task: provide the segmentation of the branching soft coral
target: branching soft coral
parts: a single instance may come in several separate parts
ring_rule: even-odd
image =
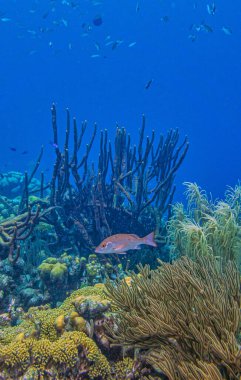
[[[194,183],[184,183],[187,187],[186,195],[187,197],[187,210],[184,209],[183,205],[178,204],[173,207],[173,215],[168,224],[168,235],[171,248],[171,253],[173,257],[185,255],[194,258],[211,254],[218,260],[221,268],[230,260],[235,260],[239,265],[241,262],[241,191],[241,186],[237,185],[234,189],[230,187],[226,193],[224,201],[218,201],[214,202],[208,199],[207,194]]]
[[[211,379],[212,372],[218,374],[212,379],[236,379],[241,370],[241,354],[236,339],[239,330],[240,310],[239,276],[234,264],[230,261],[222,274],[212,256],[198,258],[196,262],[184,257],[171,264],[162,264],[157,270],[152,271],[147,267],[141,268],[139,275],[133,274],[130,287],[124,282],[110,283],[106,284],[108,296],[116,307],[116,326],[110,329],[113,341],[117,344],[141,349],[147,361],[172,380],[195,379],[191,374],[195,373],[196,379]]]

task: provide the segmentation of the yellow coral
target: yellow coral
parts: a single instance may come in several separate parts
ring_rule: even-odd
[[[68,312],[75,310],[73,303],[76,298],[80,296],[90,298],[91,298],[92,300],[93,296],[97,296],[101,297],[102,300],[107,300],[107,297],[104,291],[103,287],[99,287],[93,286],[95,287],[88,286],[83,288],[82,288],[75,291],[67,298],[59,308],[60,309],[62,309]]]
[[[63,331],[63,330],[65,326],[65,318],[64,314],[62,314],[58,316],[55,320],[55,327],[59,332]]]
[[[15,337],[15,341],[18,342],[20,342],[24,340],[25,338],[25,334],[26,333],[22,332],[20,333]]]
[[[73,326],[77,329],[75,330],[86,332],[86,322],[84,318],[80,316],[79,316],[73,319]]]
[[[132,277],[128,276],[126,277],[121,281],[125,282],[128,286],[131,286],[131,282],[133,281]]]
[[[119,380],[124,380],[128,378],[128,374],[130,374],[133,368],[134,364],[134,360],[128,357],[123,358],[125,359],[119,361],[115,363],[114,368],[115,378]]]
[[[79,317],[79,315],[76,311],[72,311],[69,316],[71,321],[73,322],[75,318]]]
[[[94,288],[97,288],[103,290],[105,289],[105,284],[101,283],[96,283],[94,286]]]
[[[55,342],[52,345],[52,356],[54,363],[59,364],[63,364],[63,363],[69,367],[74,367],[78,359],[78,347],[81,343],[81,339],[72,339],[76,337],[75,336],[73,332],[69,332],[63,334],[60,339],[59,339]]]
[[[13,369],[13,368],[25,370],[28,367],[30,359],[30,354],[27,345],[23,342],[13,342],[8,345],[1,348],[1,359],[3,359],[4,363],[4,365]]]

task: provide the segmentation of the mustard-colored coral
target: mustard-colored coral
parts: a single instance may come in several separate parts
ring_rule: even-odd
[[[56,330],[60,332],[64,330],[65,324],[65,318],[64,314],[62,314],[58,316],[55,321],[55,328],[58,329]]]
[[[73,310],[75,310],[74,305],[74,300],[78,297],[86,297],[90,299],[94,297],[95,296],[99,296],[103,300],[108,300],[107,296],[104,291],[105,287],[103,286],[99,287],[99,286],[89,286],[82,288],[75,291],[67,298],[59,308],[69,312]]]
[[[21,368],[20,369],[24,371],[28,367],[30,359],[30,354],[27,345],[23,342],[13,342],[8,345],[3,347],[2,345],[1,350],[1,360],[3,360],[4,364],[4,366],[8,367],[13,370],[17,369]]]
[[[114,370],[115,378],[119,380],[126,380],[131,373],[134,365],[134,360],[128,357],[123,358],[125,359],[119,361],[114,364]]]
[[[87,370],[89,378],[93,379],[101,377],[103,379],[109,379],[110,370],[110,366],[106,357],[102,354],[100,350],[93,340],[82,331],[86,331],[86,320],[78,314],[74,306],[73,302],[77,297],[81,297],[85,300],[89,297],[103,302],[107,301],[103,291],[103,286],[96,287],[89,287],[77,290],[63,303],[61,307],[53,309],[48,308],[44,309],[36,307],[30,308],[28,312],[24,316],[23,321],[18,326],[10,327],[8,326],[3,328],[0,335],[0,374],[6,374],[6,379],[19,378],[30,379],[39,378],[44,372],[47,369],[54,373],[56,379],[65,377],[64,372],[67,368],[73,368],[74,374],[76,362],[81,363]]]
[[[72,323],[76,330],[84,332],[86,332],[86,322],[84,318],[80,316],[78,316],[73,319]]]
[[[79,359],[78,353],[78,349],[81,347],[90,365],[89,374],[90,378],[93,379],[101,375],[104,380],[110,373],[110,367],[108,362],[104,355],[101,352],[93,340],[89,338],[82,332],[73,331],[75,332],[65,332],[60,339],[52,344],[52,357],[55,363],[58,364],[64,363],[69,367],[74,367]]]

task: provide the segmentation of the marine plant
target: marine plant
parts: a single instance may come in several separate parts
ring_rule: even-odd
[[[172,207],[173,213],[172,217],[168,223],[168,237],[171,250],[171,255],[173,258],[184,255],[194,258],[211,254],[219,261],[221,267],[226,265],[229,260],[233,260],[241,264],[241,188],[240,183],[233,188],[229,187],[225,195],[225,199],[214,201],[208,198],[207,193],[200,188],[196,183],[185,183],[187,188],[186,192],[187,200],[187,208],[185,209],[183,204],[177,204]]]
[[[175,380],[238,379],[241,369],[241,352],[237,340],[237,336],[240,331],[240,281],[238,272],[233,262],[228,262],[221,274],[213,255],[204,257],[200,256],[194,261],[184,256],[173,263],[162,263],[156,270],[152,270],[147,266],[139,266],[140,272],[132,275],[131,285],[121,281],[106,284],[108,298],[112,300],[112,306],[116,308],[116,324],[108,329],[114,344],[141,350],[140,354],[145,361],[153,366],[155,370],[167,376],[169,380]]]

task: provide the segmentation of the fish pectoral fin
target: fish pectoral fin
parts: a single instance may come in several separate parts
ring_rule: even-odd
[[[124,255],[128,252],[118,252],[118,255]]]
[[[119,250],[120,248],[120,250],[124,248],[125,248],[126,245],[124,244],[119,244],[114,247],[115,250]]]

